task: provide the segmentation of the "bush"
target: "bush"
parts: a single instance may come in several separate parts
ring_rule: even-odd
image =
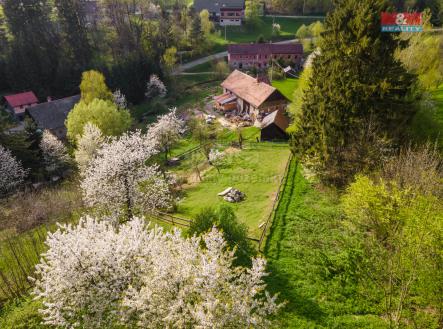
[[[5,329],[39,329],[48,328],[42,324],[42,319],[41,315],[38,310],[41,306],[41,301],[36,301],[30,298],[27,298],[22,300],[14,300],[6,304],[3,309],[0,313],[0,328]]]
[[[235,265],[250,266],[251,264],[251,258],[256,252],[250,241],[248,238],[248,230],[246,225],[239,222],[233,210],[230,206],[223,205],[216,209],[208,207],[202,210],[191,224],[188,233],[190,236],[195,235],[199,236],[211,230],[214,226],[224,233],[223,235],[230,248],[236,248],[236,260]]]

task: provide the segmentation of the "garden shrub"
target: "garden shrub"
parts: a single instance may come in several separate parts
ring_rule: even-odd
[[[249,266],[251,263],[251,258],[256,252],[249,239],[248,238],[248,229],[246,225],[239,222],[232,207],[225,205],[223,205],[216,209],[209,207],[202,210],[191,224],[188,232],[190,236],[195,235],[201,235],[211,230],[213,226],[217,227],[221,231],[230,248],[236,248],[236,260],[235,265]]]

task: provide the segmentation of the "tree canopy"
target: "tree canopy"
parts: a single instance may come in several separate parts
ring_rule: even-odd
[[[132,121],[129,111],[125,109],[118,109],[116,105],[113,102],[95,98],[89,104],[82,101],[75,105],[74,109],[69,113],[66,121],[67,133],[68,138],[74,143],[79,135],[82,135],[84,126],[88,123],[92,123],[100,129],[105,136],[116,136],[120,135],[130,127]]]
[[[375,166],[385,148],[387,141],[398,142],[408,121],[415,113],[413,94],[416,83],[416,77],[406,71],[401,62],[396,59],[395,52],[401,46],[398,38],[390,33],[381,33],[379,26],[379,13],[387,9],[386,1],[378,0],[363,2],[356,2],[352,0],[340,0],[326,20],[320,43],[320,54],[313,59],[312,74],[304,92],[300,114],[295,123],[293,139],[294,150],[308,161],[326,181],[343,184],[356,173]]]

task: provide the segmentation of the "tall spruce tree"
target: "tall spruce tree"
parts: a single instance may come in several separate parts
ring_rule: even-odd
[[[380,27],[380,12],[388,10],[389,2],[382,0],[336,0],[334,11],[327,16],[320,46],[321,54],[314,59],[312,66],[312,74],[304,94],[300,113],[296,119],[292,143],[295,151],[310,164],[325,181],[339,185],[344,184],[358,172],[375,166],[379,160],[382,151],[398,142],[407,122],[415,112],[412,96],[416,82],[416,77],[406,72],[402,65],[394,56],[394,52],[400,45],[395,33],[382,33]]]

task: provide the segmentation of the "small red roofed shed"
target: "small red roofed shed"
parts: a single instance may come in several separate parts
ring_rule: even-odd
[[[36,96],[32,91],[27,91],[29,92],[25,92],[17,94],[5,96],[3,97],[5,98],[7,107],[12,114],[16,116],[16,118],[21,119],[24,117],[25,109],[34,106],[38,104],[38,100]]]

